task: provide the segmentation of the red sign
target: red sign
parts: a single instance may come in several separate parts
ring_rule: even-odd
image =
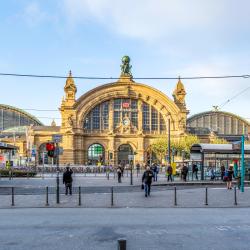
[[[4,156],[2,155],[0,155],[0,162],[3,162],[4,160]]]
[[[130,103],[128,102],[124,102],[123,104],[122,102],[122,107],[125,108],[129,108],[130,107]]]

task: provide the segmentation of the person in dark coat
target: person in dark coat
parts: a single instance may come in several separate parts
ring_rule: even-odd
[[[225,175],[225,167],[223,163],[221,166],[221,179],[222,181]]]
[[[234,175],[233,165],[230,165],[227,171],[227,178],[228,176],[227,181],[227,189],[232,189],[232,179]]]
[[[151,171],[149,165],[146,170],[143,174],[142,179],[142,183],[144,183],[145,197],[150,196],[151,187],[152,181],[152,177],[153,179],[154,174],[152,170]]]
[[[117,169],[118,183],[121,183],[122,172],[121,167],[118,167]]]
[[[173,171],[173,169],[171,165],[169,164],[167,168],[167,172],[168,180],[166,181],[171,181],[172,183],[173,179],[172,177]]]
[[[71,196],[72,194],[72,184],[73,180],[72,175],[73,172],[69,167],[68,165],[66,168],[66,170],[63,175],[63,184],[65,184],[65,195],[68,195],[68,190]]]
[[[186,164],[184,164],[182,168],[182,171],[181,172],[183,180],[186,181],[187,176],[188,172],[188,168]]]
[[[194,163],[192,166],[192,171],[193,177],[194,175],[197,181],[198,179],[198,166]]]

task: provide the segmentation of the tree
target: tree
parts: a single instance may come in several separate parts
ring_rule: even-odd
[[[188,134],[178,139],[171,139],[171,152],[174,148],[175,153],[181,155],[184,150],[186,156],[190,154],[190,149],[192,145],[200,142],[197,136]],[[161,162],[164,158],[168,151],[168,138],[166,137],[162,137],[158,139],[151,145],[152,152],[153,151],[154,152]]]
[[[177,140],[173,140],[171,144],[171,148],[174,148],[177,153],[177,154],[181,155],[184,150],[185,154],[186,155],[190,155],[190,150],[192,145],[195,144],[200,143],[200,141],[198,137],[194,135],[186,134],[186,135]]]
[[[222,138],[219,138],[215,136],[214,137],[210,139],[210,143],[215,144],[228,144],[230,143],[226,140]]]
[[[168,146],[168,138],[166,137],[162,137],[158,139],[151,145],[151,151],[155,153],[158,158],[159,156],[160,163],[162,163],[162,159],[163,161],[165,155],[167,154]]]

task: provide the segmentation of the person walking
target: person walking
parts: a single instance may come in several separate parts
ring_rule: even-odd
[[[138,178],[140,171],[140,164],[138,162],[136,165],[137,175]]]
[[[182,168],[181,175],[182,173],[182,178],[186,183],[186,180],[188,172],[188,168],[186,164],[184,164]]]
[[[221,178],[222,182],[225,175],[225,167],[223,163],[221,166]]]
[[[232,179],[234,174],[233,165],[230,165],[227,171],[227,189],[232,189]]]
[[[167,168],[167,172],[168,180],[167,181],[171,180],[170,181],[172,182],[173,181],[172,177],[173,169],[171,165],[169,164]]]
[[[157,183],[158,177],[158,167],[156,163],[153,165],[153,166],[154,181],[156,181]]]
[[[72,175],[73,172],[68,165],[66,168],[66,170],[63,175],[63,184],[65,184],[65,195],[68,195],[68,190],[71,196],[72,194],[72,184],[73,180]]]
[[[121,183],[122,171],[120,167],[117,168],[118,184],[119,183]]]
[[[146,170],[143,174],[142,179],[142,183],[144,183],[145,197],[151,196],[150,195],[152,181],[152,177],[153,179],[154,174],[152,170],[151,171],[149,165],[146,169]]]
[[[195,175],[195,179],[198,180],[198,166],[194,163],[192,166],[192,173],[194,177]]]

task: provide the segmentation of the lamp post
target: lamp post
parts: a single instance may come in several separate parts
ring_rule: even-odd
[[[171,136],[170,129],[170,118],[168,118],[168,163],[171,164],[171,157],[170,152],[171,154],[170,150],[170,146],[171,147],[170,145],[171,143],[170,136]]]
[[[241,192],[244,192],[244,187],[245,171],[244,156],[244,143],[245,139],[244,132],[244,124],[243,126],[243,133],[241,139]]]
[[[58,142],[56,142],[56,149],[55,147],[56,155],[56,162],[57,170],[56,185],[57,183],[56,190],[56,196],[57,204],[61,203],[60,202],[59,195],[59,149]]]

